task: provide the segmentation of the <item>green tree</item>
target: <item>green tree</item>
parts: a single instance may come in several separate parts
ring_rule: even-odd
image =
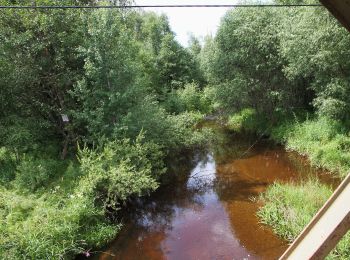
[[[303,9],[289,12],[289,19],[283,20],[283,27],[281,35],[281,45],[280,49],[281,55],[288,61],[284,67],[284,72],[291,81],[302,80],[308,90],[314,92],[315,97],[312,103],[315,107],[320,115],[326,116],[339,119],[347,119],[350,111],[350,87],[349,83],[350,75],[349,71],[350,67],[350,51],[348,47],[350,43],[350,35],[325,9]]]
[[[113,136],[116,127],[123,117],[127,115],[129,109],[137,103],[143,93],[142,83],[138,81],[137,47],[130,38],[121,13],[114,10],[101,10],[92,12],[87,19],[87,27],[83,37],[88,40],[80,47],[80,56],[85,60],[84,69],[84,75],[77,83],[74,87],[73,95],[80,104],[72,112],[76,120],[76,127],[86,129],[81,133],[91,141],[102,135],[109,137]]]
[[[5,124],[16,121],[29,131],[35,133],[38,128],[42,129],[41,134],[58,137],[62,146],[62,157],[66,156],[68,143],[74,140],[74,133],[67,129],[61,118],[61,114],[66,114],[75,103],[68,93],[83,72],[84,60],[77,54],[83,38],[83,22],[82,15],[71,11],[57,10],[53,12],[42,10],[5,10],[1,13],[0,22],[0,35],[2,44],[3,56],[0,60],[9,63],[6,79],[7,88],[12,91],[1,93],[2,98],[8,100],[9,104],[7,111],[11,110],[12,117],[7,119],[5,114],[3,118]],[[72,4],[72,1],[50,1],[38,0],[34,4],[43,5]],[[28,4],[28,2],[18,1],[9,2],[4,0],[2,4]],[[94,1],[74,1],[73,4],[92,4]],[[22,118],[28,118],[37,124],[22,125],[27,121]],[[11,139],[8,135],[2,140]]]
[[[284,75],[284,68],[286,64],[285,58],[280,55],[280,32],[282,29],[282,22],[286,15],[282,10],[269,8],[263,9],[258,9],[236,9],[227,13],[222,22],[215,40],[217,51],[211,73],[207,73],[207,75],[216,75],[212,80],[218,87],[217,97],[224,107],[239,110],[245,107],[252,107],[260,114],[271,116],[276,112],[281,111],[287,111],[291,109],[303,106],[309,102],[305,89],[301,81],[292,81]]]

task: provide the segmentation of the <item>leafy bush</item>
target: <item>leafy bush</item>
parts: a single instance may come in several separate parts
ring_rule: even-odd
[[[46,158],[39,159],[35,159],[30,156],[24,156],[20,161],[16,169],[16,177],[14,183],[20,188],[29,189],[27,190],[33,191],[45,185],[49,184],[52,179],[60,170],[60,168],[64,168],[64,162]]]
[[[201,129],[196,129],[195,126],[198,123],[203,119],[203,115],[197,112],[185,112],[178,115],[173,115],[169,117],[170,121],[170,125],[172,126],[172,137],[177,143],[175,147],[180,148],[190,148],[196,146],[200,146],[208,142],[212,138],[213,138],[211,130],[205,128]]]
[[[169,93],[167,100],[165,102],[165,106],[166,110],[170,112],[177,113],[192,111],[197,111],[203,113],[208,113],[212,111],[211,102],[211,98],[209,94],[207,89],[200,90],[197,84],[191,83],[193,84],[187,84],[182,88],[173,91]]]
[[[17,150],[23,151],[27,151],[28,149],[32,149],[35,143],[37,136],[34,136],[32,129],[34,129],[33,124],[30,120],[23,118],[15,116],[10,116],[5,118],[1,118],[0,131],[0,142],[4,145],[11,148],[12,150],[17,152]]]
[[[163,154],[158,145],[150,142],[145,142],[141,133],[134,141],[128,139],[107,143],[103,146],[92,149],[85,147],[79,151],[80,169],[72,163],[59,174],[60,178],[53,177],[51,172],[58,172],[54,168],[59,166],[55,160],[24,159],[19,165],[15,182],[18,188],[6,189],[0,185],[0,228],[2,232],[0,239],[0,259],[17,259],[21,258],[40,259],[55,259],[68,258],[92,248],[100,247],[113,239],[116,235],[120,228],[120,224],[110,222],[106,217],[106,211],[116,210],[131,197],[144,195],[158,187],[157,179],[164,173]],[[30,189],[45,183],[45,189],[40,192],[26,192],[23,187],[28,181]]]
[[[140,196],[154,190],[158,187],[157,180],[165,170],[162,160],[163,155],[158,146],[152,143],[143,143],[144,136],[140,135],[133,144],[130,140],[117,141],[107,143],[103,148],[99,148],[95,150],[91,150],[85,147],[79,151],[79,157],[83,177],[78,185],[82,193],[97,199],[97,202],[102,202],[105,208],[115,208],[132,196]]]
[[[16,157],[14,153],[10,152],[7,148],[3,147],[0,147],[0,170],[1,168],[0,177],[0,185],[7,182],[12,181],[15,177],[16,161]]]
[[[301,184],[282,184],[276,183],[268,188],[264,195],[260,196],[264,206],[258,211],[258,215],[263,223],[271,226],[277,234],[291,242],[296,238],[296,237],[309,222],[314,215],[330,196],[332,192],[330,188],[320,183],[316,180],[310,180]],[[347,234],[339,243],[335,249],[328,258],[345,259],[349,259],[350,255],[350,234]]]
[[[286,144],[289,136],[292,131],[293,127],[295,123],[291,120],[289,121],[287,121],[283,122],[277,126],[273,127],[270,134],[270,138],[275,141],[281,144]]]
[[[193,84],[188,84],[182,89],[177,90],[177,94],[183,106],[185,111],[191,111],[208,112],[210,109],[210,100],[205,96],[204,95],[204,91],[200,90],[198,86],[192,83]]]
[[[199,112],[188,111],[177,114],[169,115],[164,108],[161,108],[156,101],[147,96],[141,104],[131,109],[128,114],[123,120],[122,124],[116,131],[115,137],[127,137],[136,138],[141,130],[146,141],[148,141],[159,144],[165,151],[172,151],[180,148],[189,147],[198,144],[199,146],[202,142],[199,137],[203,131],[194,129],[195,124],[199,122],[203,119],[203,115]],[[193,142],[195,138],[198,142]]]
[[[167,147],[171,148],[174,144],[174,139],[172,136],[172,126],[168,115],[164,109],[159,106],[157,101],[156,101],[151,97],[145,97],[143,101],[139,104],[130,109],[127,115],[123,119],[121,125],[116,129],[115,138],[136,138],[142,130],[145,140],[148,141],[155,142],[163,147]]]
[[[233,115],[229,117],[228,122],[228,127],[232,130],[239,132],[243,130],[253,131],[257,130],[256,125],[257,120],[256,119],[256,112],[254,109],[248,108],[240,111],[240,112]]]
[[[48,195],[39,196],[20,193],[0,188],[0,228],[2,232],[0,239],[0,258],[5,259],[58,259],[69,258],[70,255],[81,253],[93,246],[100,246],[114,238],[118,230],[118,225],[111,224],[105,219],[103,210],[95,206],[92,199],[88,197],[84,197],[81,193],[59,197],[52,194],[48,197]]]

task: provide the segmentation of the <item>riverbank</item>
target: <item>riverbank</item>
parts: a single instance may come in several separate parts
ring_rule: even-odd
[[[0,147],[0,169],[2,170],[0,178],[0,259],[73,259],[77,254],[90,255],[93,249],[102,247],[115,238],[121,229],[123,222],[118,217],[119,210],[126,207],[128,201],[148,195],[156,190],[167,177],[165,173],[166,169],[165,161],[166,157],[175,156],[182,150],[200,146],[208,140],[210,133],[192,128],[203,116],[196,114],[184,113],[179,115],[172,115],[167,141],[169,145],[161,145],[153,141],[146,140],[143,131],[134,139],[124,139],[106,142],[105,144],[92,147],[82,144],[78,147],[77,154],[65,160],[60,160],[51,153],[28,152],[16,160],[14,153],[4,147]]]
[[[276,183],[269,187],[265,193],[260,197],[260,201],[263,203],[263,207],[260,208],[257,214],[263,224],[267,225],[273,228],[274,232],[291,243],[300,233],[303,229],[331,195],[332,194],[332,190],[329,186],[322,184],[316,179],[312,179],[300,184],[286,184]],[[350,259],[350,234],[348,233],[338,244],[336,248],[331,252],[327,259]]]
[[[341,122],[325,118],[316,118],[311,120],[300,121],[294,120],[293,122],[285,123],[275,128],[271,132],[271,138],[285,144],[286,149],[295,151],[307,157],[312,166],[327,170],[336,177],[344,178],[349,173],[350,167],[350,141],[349,132],[345,126]],[[284,184],[277,184],[269,188],[262,199],[265,203],[264,207],[258,213],[263,222],[273,227],[276,233],[286,239],[292,242],[301,231],[326,201],[332,193],[331,188],[321,184],[316,180],[310,180],[302,185]],[[330,259],[350,259],[350,234],[348,233],[338,244],[337,246],[328,257]],[[290,229],[290,233],[286,233],[286,229]]]
[[[272,128],[271,133],[271,139],[284,144],[287,150],[292,150],[307,157],[312,166],[324,169],[337,176],[344,179],[350,170],[350,141],[349,132],[345,126],[341,122],[325,118],[316,118],[314,119],[307,119],[304,121],[299,121],[295,119],[292,121],[286,122],[276,127]]]
[[[256,133],[262,136],[268,137],[275,142],[284,145],[287,150],[294,151],[303,156],[305,156],[313,167],[320,168],[328,171],[336,177],[344,178],[350,170],[350,140],[348,128],[342,122],[330,119],[314,117],[310,119],[308,114],[304,112],[298,114],[282,115],[272,115],[268,118],[257,114],[253,109],[245,109],[229,117],[227,121],[228,128],[234,131],[241,132],[247,132]]]
[[[262,135],[267,136],[275,142],[283,144],[287,150],[294,151],[307,158],[310,163],[313,167],[320,168],[327,170],[335,177],[344,178],[350,169],[350,138],[346,127],[341,123],[334,120],[323,118],[318,118],[310,119],[304,114],[297,116],[284,117],[282,122],[273,126],[268,125],[268,119],[259,117],[253,109],[247,109],[228,118],[228,127],[235,131],[240,131],[257,132]],[[332,194],[332,188],[319,182],[316,178],[311,178],[300,184],[292,183],[276,183],[268,188],[267,191],[259,198],[263,205],[259,210],[257,214],[263,224],[271,226],[276,234],[291,242],[293,241],[318,210]],[[329,258],[346,259],[350,259],[350,234],[347,234],[339,243],[335,250],[330,254]]]
[[[128,207],[128,211],[124,219],[128,221],[122,231],[108,247],[101,249],[101,254],[93,259],[220,259],[225,258],[246,259],[276,259],[286,250],[287,244],[285,240],[280,238],[274,234],[271,228],[262,228],[256,213],[260,205],[259,201],[250,198],[258,198],[260,194],[276,181],[286,183],[292,180],[299,183],[304,176],[316,175],[307,165],[303,164],[303,158],[287,152],[279,146],[268,140],[260,140],[257,144],[254,135],[242,135],[233,133],[213,122],[206,122],[201,125],[213,129],[217,138],[205,149],[197,149],[192,153],[173,158],[172,163],[168,165],[169,175],[175,177],[168,186],[162,186],[148,198],[141,198],[134,207]],[[328,183],[327,179],[322,178],[322,182]]]

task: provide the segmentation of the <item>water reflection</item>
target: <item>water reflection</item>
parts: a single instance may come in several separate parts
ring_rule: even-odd
[[[226,133],[221,133],[224,137],[219,144],[210,147],[209,151],[198,151],[194,155],[181,158],[174,164],[169,166],[171,173],[179,177],[160,189],[149,198],[136,201],[134,206],[125,215],[126,226],[118,237],[103,254],[98,255],[98,259],[262,259],[274,259],[280,256],[286,248],[286,243],[275,236],[271,230],[259,224],[256,214],[259,205],[252,198],[257,196],[276,180],[285,182],[290,181],[297,181],[306,173],[311,174],[310,167],[306,167],[299,163],[295,165],[295,156],[292,161],[289,154],[279,148],[273,147],[268,143],[262,142],[248,150],[253,140],[238,139]]]

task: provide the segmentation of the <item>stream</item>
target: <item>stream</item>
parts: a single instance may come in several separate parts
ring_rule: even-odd
[[[262,192],[270,185],[276,181],[283,182],[298,182],[311,175],[316,175],[321,181],[331,185],[334,181],[328,174],[315,170],[309,166],[305,159],[265,140],[256,141],[256,137],[252,138],[235,135],[219,127],[214,127],[219,141],[204,150],[186,153],[173,159],[169,166],[169,174],[176,177],[168,184],[164,185],[148,198],[140,199],[132,209],[125,213],[124,227],[116,239],[94,259],[120,259],[124,260],[163,259],[201,259],[219,260],[230,259],[275,259],[282,255],[288,246],[287,242],[277,237],[270,228],[260,224],[256,213],[261,204],[257,199]]]

